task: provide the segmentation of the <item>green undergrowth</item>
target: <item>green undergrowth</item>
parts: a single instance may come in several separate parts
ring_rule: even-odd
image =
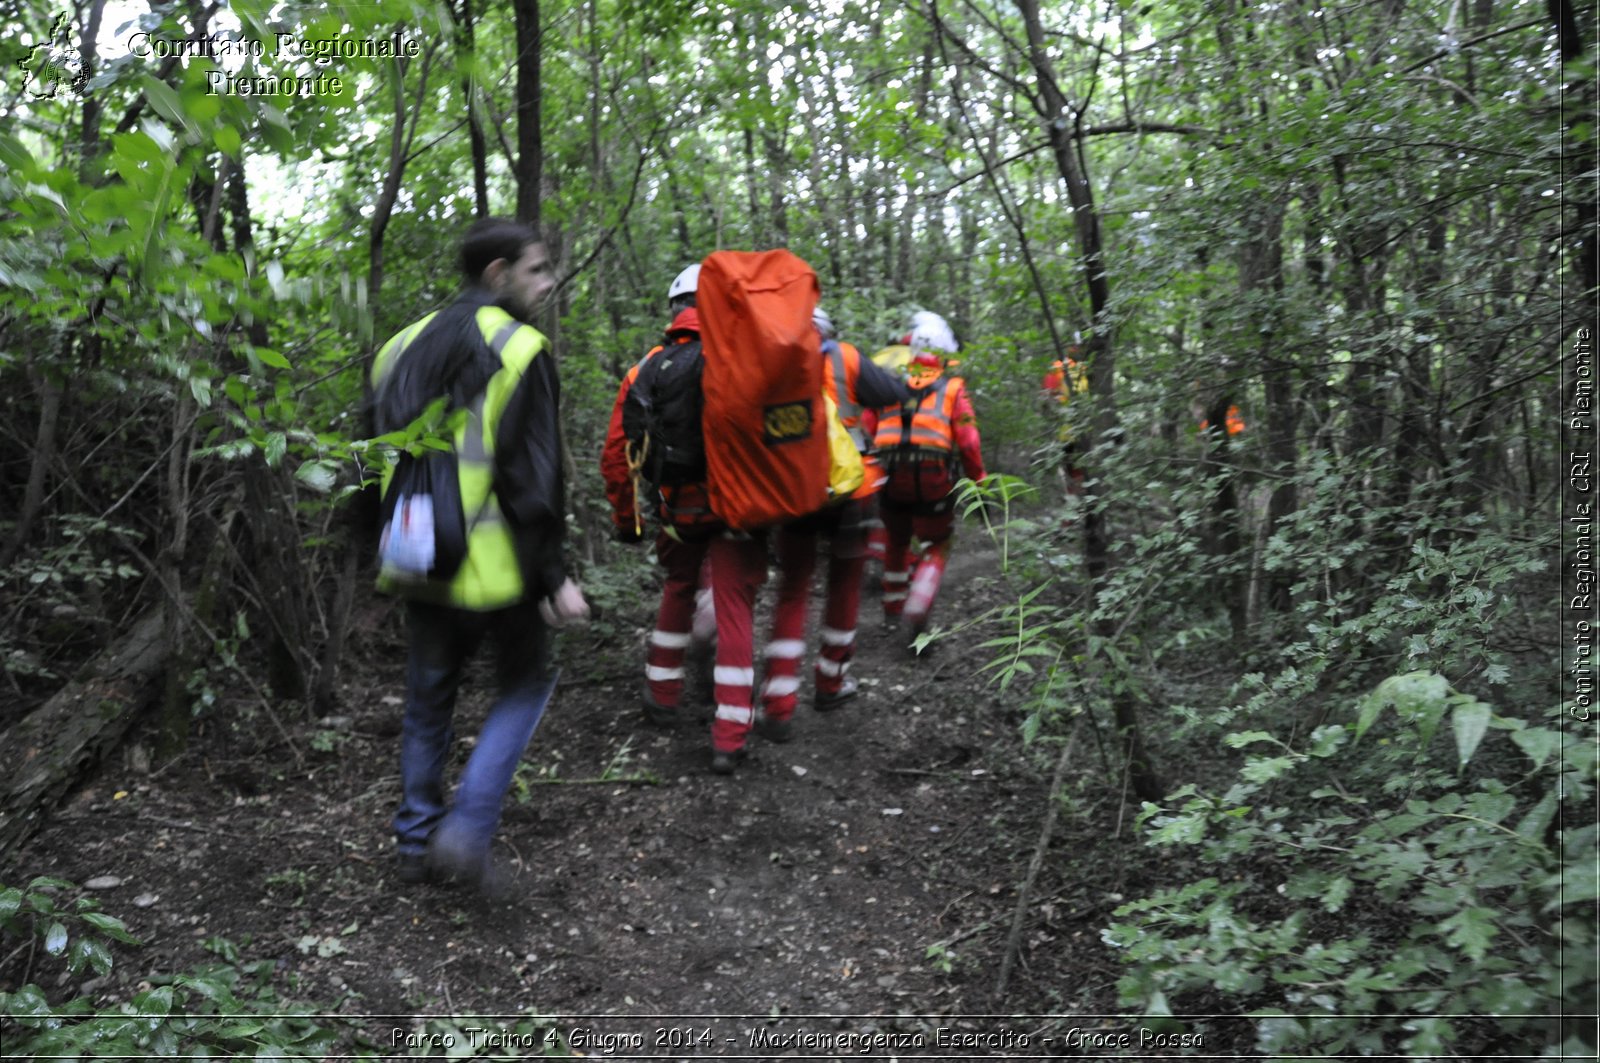
[[[1010,601],[959,626],[987,658],[983,669],[1013,706],[1025,742],[1058,744],[1080,726],[1099,740],[1099,755],[1082,753],[1065,812],[1082,817],[1086,804],[1122,803],[1117,832],[1097,845],[1093,867],[1117,866],[1128,896],[1099,926],[1100,938],[1122,970],[1114,988],[1117,1007],[1273,1056],[1518,1054],[1593,1058],[1593,1027],[1560,1019],[1600,1011],[1596,972],[1596,740],[1592,728],[1565,711],[1550,680],[1560,655],[1533,620],[1551,599],[1548,545],[1510,519],[1459,510],[1449,478],[1417,487],[1404,505],[1382,506],[1361,491],[1363,469],[1313,457],[1301,471],[1300,506],[1269,535],[1243,536],[1240,555],[1219,555],[1211,533],[1215,477],[1173,489],[1125,489],[1107,499],[1124,526],[1099,593],[1088,593],[1078,535],[1081,498],[1040,505],[1028,485],[1004,478],[966,487],[962,507],[997,539]],[[1167,794],[1127,808],[1112,708],[1132,702]],[[1242,640],[1222,604],[1228,580],[1247,581],[1252,629]],[[1237,1022],[1208,1030],[1204,1014],[1246,1017],[1245,1044]]]
[[[321,1060],[326,1058],[379,1059],[399,1056],[500,1059],[567,1055],[563,1041],[547,1021],[533,1015],[503,1019],[463,1017],[389,1020],[392,1028],[372,1027],[360,1018],[339,1016],[326,1006],[296,998],[292,984],[285,989],[271,959],[249,960],[233,942],[213,937],[204,946],[216,959],[179,974],[147,976],[123,998],[97,996],[96,980],[80,984],[82,976],[110,977],[116,947],[137,948],[140,943],[119,919],[100,910],[99,902],[65,880],[39,876],[22,887],[0,886],[0,937],[8,958],[0,979],[0,1041],[8,1058],[136,1058]]]
[[[1593,803],[1596,745],[1566,730],[1559,710],[1537,725],[1504,714],[1428,671],[1386,679],[1343,720],[1319,726],[1293,746],[1265,730],[1229,731],[1221,744],[1248,752],[1232,783],[1224,787],[1180,786],[1159,804],[1145,803],[1137,821],[1147,845],[1170,852],[1198,874],[1118,908],[1101,938],[1118,952],[1127,970],[1118,985],[1120,1003],[1146,1014],[1202,1010],[1251,1015],[1262,1052],[1455,1055],[1494,1050],[1592,1052],[1580,1039],[1591,1031],[1550,1022],[1553,1001],[1571,1015],[1596,1011],[1595,822],[1584,811]]]

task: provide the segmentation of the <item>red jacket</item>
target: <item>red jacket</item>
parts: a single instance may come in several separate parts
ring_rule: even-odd
[[[618,388],[601,457],[601,469],[614,524],[619,530],[639,526],[647,514],[636,513],[633,480],[628,467],[626,448],[627,440],[622,428],[624,404],[643,364],[665,347],[657,344],[626,373]],[[643,488],[648,498],[654,497],[658,518],[665,524],[686,527],[719,523],[710,511],[704,484],[688,484],[656,490],[647,485]],[[699,338],[699,323],[696,308],[690,307],[678,312],[664,336],[665,343],[687,343]]]

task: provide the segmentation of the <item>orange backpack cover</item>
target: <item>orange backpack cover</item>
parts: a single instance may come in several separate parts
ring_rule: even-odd
[[[815,273],[804,261],[785,249],[760,252],[716,251],[703,261],[696,292],[703,349],[703,421],[709,503],[713,512],[733,529],[749,530],[791,520],[819,510],[828,502],[830,456],[823,396],[824,358],[812,316],[820,294]]]

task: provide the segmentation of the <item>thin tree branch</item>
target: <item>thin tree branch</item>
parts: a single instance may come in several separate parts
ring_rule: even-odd
[[[1450,47],[1440,49],[1425,59],[1401,71],[1401,75],[1408,75],[1416,72],[1438,60],[1494,38],[1533,27],[1545,25],[1545,18],[1539,18],[1522,22],[1509,27],[1489,32]]]
[[[1009,85],[1032,104],[1037,112],[1043,113],[1040,102],[1025,82],[995,69],[980,56],[962,39],[954,34],[944,22],[935,5],[929,4],[926,9],[927,14],[940,38],[949,40],[967,59],[970,64],[983,70],[997,79]]]
[[[1131,133],[1162,133],[1193,136],[1214,137],[1218,135],[1216,131],[1198,126],[1136,121],[1083,127],[1078,133],[1082,137]]]
[[[1006,158],[987,164],[970,174],[960,178],[953,183],[937,190],[920,194],[926,198],[934,200],[941,199],[952,191],[987,175],[991,169],[998,169],[1006,166],[1013,162],[1029,157],[1051,146],[1047,139],[1019,151]]]
[[[630,187],[628,198],[617,221],[599,238],[584,260],[561,277],[556,286],[556,290],[560,291],[575,277],[588,269],[593,262],[614,237],[616,233],[626,222],[637,197],[637,193],[641,184],[642,172],[651,153],[651,146],[647,143],[644,149],[640,151]]]

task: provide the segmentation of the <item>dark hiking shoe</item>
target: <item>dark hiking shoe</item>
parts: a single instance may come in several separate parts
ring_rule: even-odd
[[[490,901],[501,901],[510,898],[517,876],[513,869],[492,859],[489,850],[472,850],[441,843],[437,832],[430,842],[425,859],[430,881],[440,884],[465,888]]]
[[[480,862],[454,870],[433,869],[433,881],[441,885],[464,889],[487,901],[496,903],[510,900],[514,896],[517,874],[514,868],[486,856]]]
[[[714,774],[726,776],[734,774],[738,764],[747,756],[744,747],[736,750],[728,751],[713,750],[711,765],[711,770]]]
[[[644,719],[652,726],[669,729],[677,726],[681,718],[678,708],[660,705],[647,692],[641,700]]]
[[[786,719],[780,720],[762,716],[757,718],[754,727],[755,731],[763,738],[777,744],[786,744],[794,738],[794,727],[792,719]]]
[[[859,683],[855,677],[847,675],[842,681],[838,691],[831,693],[817,692],[814,699],[813,706],[816,711],[825,713],[839,709],[856,697],[859,692]]]
[[[433,881],[426,854],[421,852],[414,853],[402,852],[397,854],[397,877],[403,885],[420,885]]]

